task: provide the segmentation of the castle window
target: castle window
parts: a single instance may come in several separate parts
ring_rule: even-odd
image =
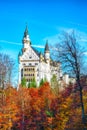
[[[25,80],[28,82],[28,79]]]
[[[29,58],[31,59],[33,57],[30,56]]]
[[[30,71],[32,69],[29,68],[28,70]]]
[[[35,63],[35,65],[38,65],[38,63]]]
[[[23,69],[21,69],[21,77],[23,77]]]
[[[28,64],[31,65],[31,63]]]
[[[23,75],[26,76],[26,74]]]

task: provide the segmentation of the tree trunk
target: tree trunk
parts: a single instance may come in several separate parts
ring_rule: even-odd
[[[84,108],[83,97],[82,86],[80,82],[80,79],[78,77],[77,82],[79,88],[80,94],[80,100],[82,112],[82,122],[85,127],[85,115]],[[85,130],[85,128],[83,129]]]

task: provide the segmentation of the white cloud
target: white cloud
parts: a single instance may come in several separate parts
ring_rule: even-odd
[[[87,42],[87,38],[82,38],[78,41],[83,42]]]
[[[73,32],[71,31],[75,29],[72,28],[69,28],[61,27],[56,28],[61,32],[65,32],[69,33]]]
[[[22,46],[22,43],[13,42],[5,40],[0,40],[1,43],[5,43],[12,44],[20,46]],[[30,45],[37,48],[44,48],[44,46],[38,45]]]
[[[60,27],[58,31],[58,33],[60,29],[60,32],[60,33],[54,35],[52,36],[46,37],[42,40],[44,41],[48,40],[48,43],[52,45],[53,45],[59,42],[60,41],[60,37],[62,33],[61,32],[67,32],[70,33],[74,30],[77,40],[77,43],[78,41],[80,45],[85,46],[86,46],[87,38],[87,33],[77,30],[78,29],[66,28]]]
[[[30,45],[37,48],[44,48],[44,46],[38,45]]]
[[[0,40],[0,42],[5,43],[18,45],[23,45],[21,43],[13,42],[12,42],[5,40]]]
[[[85,52],[84,55],[87,55],[87,52]]]
[[[71,21],[66,21],[65,19],[65,22],[73,25],[85,27],[87,28],[87,24],[78,23]]]
[[[84,32],[76,29],[74,28],[62,28],[64,27],[60,28],[60,31],[63,32],[63,31],[68,33],[72,33],[73,30],[75,34],[77,38],[78,41],[78,39],[83,42],[87,42],[87,33]]]

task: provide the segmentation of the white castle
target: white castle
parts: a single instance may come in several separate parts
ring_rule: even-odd
[[[21,81],[24,76],[27,82],[27,84],[32,82],[32,81],[34,78],[37,83],[38,86],[39,84],[41,80],[41,79],[45,79],[46,78],[48,82],[50,82],[53,75],[54,73],[59,81],[62,76],[61,65],[61,63],[60,62],[56,62],[52,60],[51,60],[50,56],[50,52],[48,44],[48,41],[46,41],[45,50],[44,49],[44,54],[40,53],[37,51],[36,50],[36,49],[32,47],[30,38],[28,32],[28,28],[27,25],[24,33],[23,42],[22,40],[23,44],[23,47],[21,53],[19,55],[19,84],[21,84]]]

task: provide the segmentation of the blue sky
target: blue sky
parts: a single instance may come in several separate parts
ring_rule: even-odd
[[[85,0],[1,0],[0,3],[0,47],[1,47],[0,51],[1,51],[8,54],[12,57],[17,61],[18,52],[20,51],[22,43],[23,34],[25,29],[26,23],[28,23],[29,32],[31,41],[32,41],[32,44],[37,45],[44,45],[47,39],[48,39],[49,44],[54,44],[57,42],[58,38],[58,34],[62,32],[60,31],[66,30],[70,31],[68,30],[75,29],[81,36],[81,44],[86,47],[87,41],[87,1]],[[21,45],[16,44],[18,43],[21,43]],[[10,42],[14,42],[12,43],[8,43]],[[9,42],[5,42],[6,41],[7,41]]]

